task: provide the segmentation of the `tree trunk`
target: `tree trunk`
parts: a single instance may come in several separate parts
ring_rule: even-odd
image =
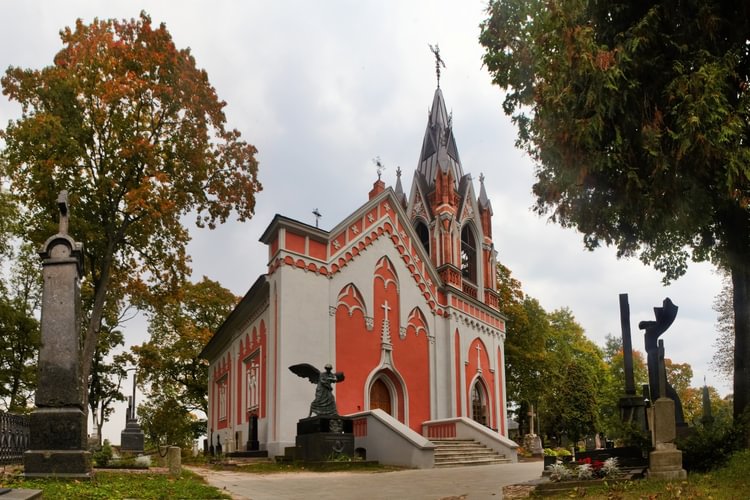
[[[733,415],[735,423],[741,422],[743,417],[750,417],[750,369],[750,217],[747,210],[737,206],[732,213],[728,230],[725,230],[728,262],[731,272],[733,291],[733,301],[735,336],[734,360]],[[750,447],[750,426],[745,426],[745,448]]]
[[[750,402],[750,303],[750,270],[745,263],[732,267],[733,300],[735,335],[734,366],[734,401],[733,414],[736,421],[740,418],[747,409]]]
[[[101,272],[99,278],[95,283],[95,290],[94,301],[90,318],[86,331],[83,347],[81,369],[81,379],[82,383],[81,392],[81,398],[84,408],[88,408],[88,401],[89,391],[88,386],[93,362],[98,342],[98,338],[103,316],[111,274],[111,267],[114,251],[114,245],[110,244],[108,248],[108,255],[104,257]]]

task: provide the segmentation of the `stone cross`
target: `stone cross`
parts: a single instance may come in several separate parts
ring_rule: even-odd
[[[58,234],[68,234],[69,221],[68,206],[68,193],[66,190],[62,190],[59,194],[57,201],[60,213],[59,220],[59,225]]]
[[[530,418],[530,427],[529,434],[534,434],[534,417],[537,415],[535,414],[533,405],[531,405],[529,410],[528,415]]]
[[[80,273],[82,269],[82,245],[74,241],[68,233],[69,210],[67,191],[60,191],[57,201],[60,212],[59,232],[47,239],[39,253],[42,260],[43,289],[40,326],[42,345],[39,351],[37,366],[37,387],[35,395],[35,409],[30,416],[30,442],[24,456],[24,473],[26,477],[46,477],[58,476],[87,479],[91,477],[91,458],[87,448],[87,417],[83,400],[83,390],[80,375],[80,346],[79,342],[80,324]]]
[[[623,354],[625,381],[625,393],[631,397],[636,394],[635,388],[633,364],[631,335],[630,322],[630,312],[627,294],[620,294],[619,296]]]
[[[477,354],[477,371],[480,372],[481,372],[481,347],[478,343],[476,346]]]

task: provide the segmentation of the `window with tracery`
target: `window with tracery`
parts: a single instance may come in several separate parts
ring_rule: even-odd
[[[415,224],[415,230],[420,241],[423,247],[426,251],[429,256],[430,253],[430,239],[429,230],[426,224],[423,221],[419,220]]]
[[[476,240],[473,232],[469,224],[468,224],[463,227],[461,234],[461,267],[463,278],[475,283],[477,278],[476,247]]]

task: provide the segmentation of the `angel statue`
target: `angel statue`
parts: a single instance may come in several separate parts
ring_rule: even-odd
[[[290,371],[303,378],[307,378],[312,383],[317,384],[314,401],[310,404],[310,411],[309,418],[314,413],[319,416],[330,415],[338,415],[334,396],[332,392],[332,384],[343,381],[345,373],[341,372],[332,373],[332,364],[326,364],[323,373],[312,365],[305,363],[289,366]]]

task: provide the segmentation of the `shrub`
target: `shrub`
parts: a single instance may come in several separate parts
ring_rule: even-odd
[[[734,424],[730,421],[718,420],[711,425],[698,425],[694,427],[694,432],[686,438],[677,441],[678,448],[683,451],[683,467],[689,471],[709,471],[724,465],[733,453],[743,448],[744,434],[748,419],[747,415],[737,420]]]
[[[98,451],[94,453],[92,457],[97,467],[106,467],[112,459],[113,455],[113,451],[109,440],[105,439],[103,443],[102,448]]]

